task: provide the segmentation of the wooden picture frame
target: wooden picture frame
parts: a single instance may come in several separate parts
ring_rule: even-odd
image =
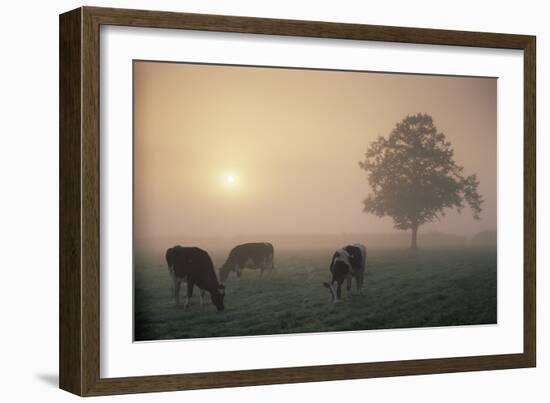
[[[86,396],[286,383],[319,381],[533,367],[536,362],[535,258],[536,230],[535,212],[536,194],[535,128],[536,100],[536,48],[534,36],[365,25],[242,17],[86,7],[82,7],[60,15],[60,304],[60,388],[78,395]],[[100,344],[99,269],[100,225],[99,118],[100,30],[101,25],[111,25],[309,37],[507,49],[518,49],[524,51],[524,239],[523,252],[524,300],[523,353],[497,355],[283,368],[116,378],[100,378]]]

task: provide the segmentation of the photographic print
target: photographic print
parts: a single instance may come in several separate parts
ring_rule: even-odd
[[[134,60],[134,98],[134,253],[134,341],[247,336],[497,324],[497,78],[377,72],[202,64]]]

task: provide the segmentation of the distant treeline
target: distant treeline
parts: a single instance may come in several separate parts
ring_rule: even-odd
[[[161,253],[171,246],[178,244],[199,246],[208,250],[216,251],[229,250],[236,245],[248,242],[272,242],[276,250],[333,249],[349,244],[362,243],[371,248],[399,247],[406,248],[410,247],[410,234],[406,231],[396,233],[347,234],[331,235],[310,235],[306,234],[282,235],[243,235],[239,236],[211,238],[207,237],[167,237],[160,239],[135,239],[136,253]],[[495,231],[484,231],[471,236],[462,236],[440,232],[419,232],[418,237],[421,247],[464,245],[473,245],[496,246],[497,235]]]

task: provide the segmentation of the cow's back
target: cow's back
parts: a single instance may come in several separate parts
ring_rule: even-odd
[[[236,246],[232,249],[228,260],[242,265],[245,264],[248,259],[253,259],[256,263],[262,260],[269,255],[273,256],[273,246],[269,243],[247,243]]]
[[[173,266],[176,277],[186,277],[190,276],[195,277],[204,272],[214,272],[212,260],[207,252],[197,247],[179,247],[174,253],[172,257],[174,263]]]

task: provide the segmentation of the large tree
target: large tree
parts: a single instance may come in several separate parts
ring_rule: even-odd
[[[468,204],[472,210],[474,219],[478,219],[483,200],[478,191],[479,182],[476,175],[463,176],[463,167],[455,164],[453,148],[443,133],[439,132],[434,125],[432,117],[425,113],[406,117],[396,125],[387,138],[381,136],[369,146],[366,152],[364,161],[359,162],[359,166],[367,172],[367,179],[372,191],[364,201],[364,211],[379,216],[389,216],[393,218],[395,228],[403,230],[411,230],[411,248],[417,249],[417,231],[421,225],[438,220],[445,215],[445,209],[454,209],[460,212]]]

